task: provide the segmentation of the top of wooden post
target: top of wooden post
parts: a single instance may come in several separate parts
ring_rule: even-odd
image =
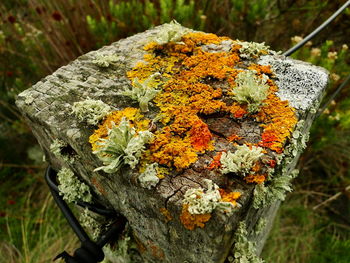
[[[41,80],[31,88],[19,94],[16,103],[28,122],[51,163],[57,168],[68,167],[90,186],[97,196],[99,201],[117,210],[127,218],[139,244],[139,249],[145,259],[155,262],[223,262],[234,240],[234,233],[239,221],[246,220],[255,223],[248,215],[251,208],[267,207],[282,196],[289,186],[290,173],[301,150],[305,146],[306,134],[328,80],[328,73],[322,68],[281,56],[262,44],[237,41],[224,37],[193,31],[174,23],[159,26],[84,55]],[[288,177],[283,186],[277,185],[284,176]]]

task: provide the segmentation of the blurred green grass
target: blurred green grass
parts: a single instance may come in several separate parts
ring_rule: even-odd
[[[59,1],[35,0],[3,0],[0,4],[0,139],[1,146],[0,155],[0,262],[47,262],[64,249],[71,251],[77,247],[77,241],[50,197],[43,179],[44,166],[34,138],[14,105],[15,95],[28,88],[41,78],[84,53],[154,26],[174,19],[188,27],[244,40],[265,42],[276,50],[286,50],[299,39],[293,36],[304,36],[326,19],[341,5],[344,1],[299,0],[295,1],[285,0],[268,1],[262,0],[203,0],[199,1],[177,0],[107,1],[103,0]],[[267,262],[288,263],[320,262],[335,263],[350,262],[350,193],[344,189],[350,185],[349,167],[350,161],[350,90],[347,86],[313,125],[309,144],[299,163],[301,174],[295,181],[295,190],[283,204],[278,214],[270,237],[263,251],[263,256]],[[331,73],[331,82],[328,95],[338,86],[350,71],[349,57],[350,10],[344,13],[310,43],[292,56],[327,68]],[[339,192],[341,197],[314,210],[315,206]]]

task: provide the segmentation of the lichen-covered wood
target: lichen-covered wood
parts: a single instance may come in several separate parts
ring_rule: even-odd
[[[273,216],[286,192],[291,190],[291,181],[296,175],[294,168],[300,153],[306,145],[308,131],[328,80],[328,74],[321,68],[280,56],[262,44],[244,42],[193,31],[173,23],[154,28],[86,54],[42,80],[31,88],[19,94],[16,102],[45,152],[48,161],[57,169],[70,168],[81,181],[90,186],[94,202],[99,202],[123,214],[128,220],[128,235],[118,242],[123,247],[107,252],[113,262],[222,262],[226,261],[239,262],[248,258],[261,262],[250,253],[259,254],[273,221]],[[94,106],[89,111],[89,103]]]

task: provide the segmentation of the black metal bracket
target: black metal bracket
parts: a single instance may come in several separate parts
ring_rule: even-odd
[[[101,262],[104,258],[104,254],[102,248],[113,238],[120,235],[125,228],[126,218],[118,214],[113,210],[107,209],[100,205],[94,205],[83,202],[77,202],[78,205],[96,213],[114,219],[114,222],[108,230],[95,242],[91,240],[86,232],[74,215],[70,208],[60,195],[56,180],[57,172],[49,165],[45,173],[45,178],[54,199],[71,227],[79,239],[82,245],[75,251],[73,256],[70,255],[65,251],[59,254],[54,260],[61,258],[65,260],[66,263],[94,263]]]

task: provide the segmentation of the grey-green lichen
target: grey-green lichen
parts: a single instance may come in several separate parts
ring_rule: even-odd
[[[306,143],[308,142],[309,138],[309,133],[306,133],[302,130],[304,129],[305,121],[304,120],[300,120],[296,125],[296,126],[292,134],[290,141],[290,143],[286,148],[284,152],[285,155],[290,155],[290,157],[295,157],[307,147]]]
[[[79,121],[83,122],[84,121],[91,125],[97,125],[99,121],[103,119],[106,115],[111,112],[111,107],[100,100],[88,99],[85,100],[77,102],[75,102],[72,107],[72,113],[77,117]]]
[[[107,261],[104,263],[130,263],[143,262],[138,251],[138,246],[133,237],[132,231],[129,225],[130,224],[126,224],[125,230],[123,231],[122,235],[120,235],[116,245],[112,247],[108,245],[103,248]]]
[[[35,99],[31,93],[27,95],[24,102],[28,105],[32,104],[33,103]]]
[[[237,173],[244,176],[250,173],[250,171],[258,159],[264,155],[263,148],[256,146],[252,146],[250,147],[244,144],[245,145],[240,145],[236,146],[237,150],[233,153],[229,151],[227,152],[223,152],[220,159],[221,165],[221,170],[223,174],[230,173],[230,172]]]
[[[68,202],[74,202],[78,201],[91,202],[92,200],[92,195],[91,195],[89,186],[79,180],[70,169],[66,168],[62,168],[57,174],[57,176],[59,184],[58,188],[60,192],[60,195],[63,195],[63,199],[67,201]]]
[[[91,62],[94,64],[98,66],[98,67],[105,68],[109,67],[111,64],[116,63],[119,59],[119,57],[115,55],[107,55],[105,56],[98,56]]]
[[[283,154],[279,154],[276,159],[277,159],[280,166],[283,167],[269,182],[265,182],[261,184],[255,186],[254,193],[253,206],[256,208],[260,208],[269,205],[278,200],[284,200],[287,193],[292,191],[292,186],[291,181],[297,176],[299,171],[296,169],[290,171],[287,169],[295,159],[296,156],[300,153],[306,148],[306,144],[309,138],[309,133],[305,133],[305,120],[300,120],[296,125],[289,142],[284,151]]]
[[[254,228],[254,234],[257,236],[261,234],[265,229],[267,225],[267,221],[265,217],[260,217]]]
[[[157,81],[157,77],[162,76],[158,73],[155,73],[142,82],[138,79],[137,78],[133,79],[133,85],[131,88],[127,87],[124,88],[124,90],[118,93],[119,95],[126,96],[132,99],[133,100],[137,101],[142,112],[146,112],[149,110],[148,107],[149,104],[153,99],[159,92],[160,90],[157,89],[159,85],[159,81]]]
[[[235,81],[236,85],[232,90],[233,95],[232,98],[238,102],[248,105],[248,111],[252,113],[258,111],[264,100],[267,98],[269,86],[265,83],[267,79],[265,75],[261,78],[256,75],[255,72],[256,71],[248,70],[239,73]]]
[[[244,221],[240,222],[236,231],[234,241],[235,242],[232,251],[232,256],[229,256],[228,259],[229,262],[238,263],[262,263],[265,261],[263,260],[257,256],[256,251],[256,245],[252,242],[248,240],[248,233],[246,229],[246,225]]]
[[[296,177],[298,173],[297,168],[291,172],[276,176],[269,181],[266,187],[266,182],[256,185],[254,190],[253,207],[257,209],[270,205],[274,202],[278,200],[284,201],[286,193],[292,191],[292,187],[291,181]]]
[[[240,55],[242,58],[255,59],[262,55],[265,55],[269,53],[269,46],[266,46],[264,42],[262,43],[250,42],[238,41],[238,40],[235,42],[242,46],[239,50],[240,51]]]
[[[108,130],[108,134],[107,138],[101,138],[97,144],[100,146],[97,150],[93,152],[103,162],[104,166],[99,167],[94,171],[102,170],[107,173],[114,173],[118,171],[123,164],[128,164],[133,170],[138,163],[142,153],[145,148],[145,144],[149,142],[153,136],[152,132],[146,131],[142,131],[136,132],[135,128],[130,126],[129,122],[126,118],[122,118],[119,125],[117,126],[112,122],[112,127]]]
[[[75,157],[66,153],[63,152],[63,151],[68,145],[67,143],[59,139],[55,139],[51,144],[50,146],[50,150],[56,157],[65,161],[69,163],[73,163],[75,161]]]
[[[219,190],[219,188],[213,181],[208,179],[204,179],[207,185],[207,189],[199,188],[192,189],[188,189],[184,195],[183,204],[187,204],[189,213],[194,214],[205,214],[212,213],[216,209],[229,215],[232,214],[234,208],[238,207],[229,202],[224,202],[220,201],[221,197]]]
[[[161,45],[171,42],[178,42],[180,41],[182,36],[189,32],[190,32],[190,30],[181,26],[179,23],[174,20],[169,23],[163,25],[161,30],[158,33],[154,39],[154,41]]]
[[[157,169],[158,165],[157,163],[148,164],[144,172],[139,175],[138,178],[139,181],[141,186],[145,188],[150,189],[158,184],[159,180],[159,178],[157,175]]]
[[[100,235],[102,231],[102,225],[92,216],[90,211],[87,208],[83,210],[79,217],[79,220],[82,226],[89,230],[90,233],[93,240],[96,240]]]

